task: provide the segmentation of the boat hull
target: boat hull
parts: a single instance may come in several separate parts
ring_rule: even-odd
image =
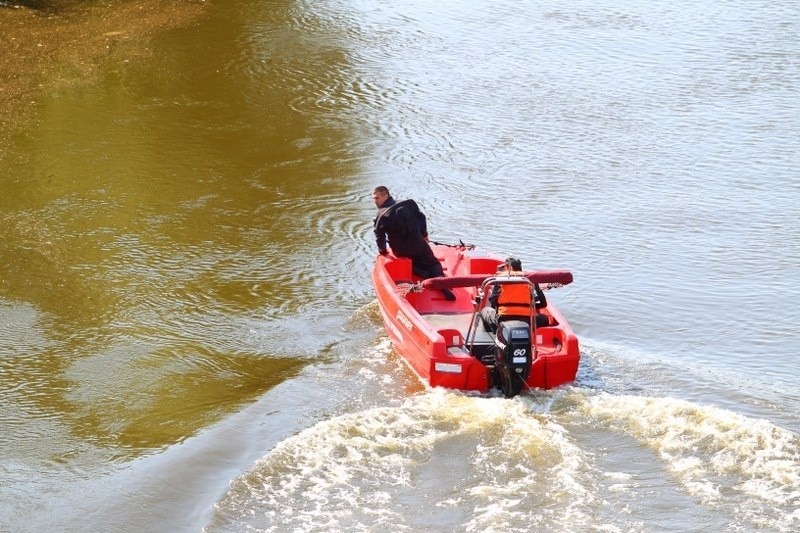
[[[423,283],[412,275],[410,260],[389,255],[377,257],[372,273],[372,279],[385,329],[395,348],[423,381],[433,387],[443,387],[468,391],[488,392],[494,384],[492,365],[486,365],[485,351],[491,349],[486,340],[486,332],[480,331],[474,303],[478,288],[471,283],[493,275],[504,258],[458,246],[433,245],[433,251],[442,263],[449,282],[454,283],[455,302],[447,300],[442,292],[434,288],[420,288]],[[526,387],[548,389],[574,381],[579,363],[579,347],[577,338],[564,317],[552,304],[548,303],[545,310],[554,326],[535,328],[534,357],[525,383]]]

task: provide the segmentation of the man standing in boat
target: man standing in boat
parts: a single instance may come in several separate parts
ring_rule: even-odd
[[[398,202],[391,196],[387,187],[379,186],[373,190],[372,197],[378,210],[374,223],[374,229],[378,250],[381,255],[388,255],[387,239],[394,255],[398,257],[411,258],[413,273],[424,279],[444,275],[442,267],[429,245],[426,218],[414,200],[408,199]],[[456,299],[455,295],[448,289],[443,289],[443,293],[447,299],[452,301]]]

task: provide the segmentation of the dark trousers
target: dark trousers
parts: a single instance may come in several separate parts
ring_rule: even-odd
[[[425,249],[418,253],[408,256],[412,262],[412,270],[415,275],[421,278],[426,279],[436,277],[444,276],[442,265],[436,257],[430,247],[426,244]]]

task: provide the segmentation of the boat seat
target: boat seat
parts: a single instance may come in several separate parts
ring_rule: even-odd
[[[438,330],[438,333],[444,338],[446,347],[448,349],[452,347],[459,347],[463,346],[464,342],[463,336],[459,330],[451,328],[447,328]]]

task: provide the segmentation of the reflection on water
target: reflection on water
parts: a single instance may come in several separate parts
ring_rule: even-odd
[[[149,39],[161,32],[195,23],[204,11],[204,3],[179,0],[136,0],[111,4],[81,0],[40,0],[12,1],[0,1],[0,25],[3,29],[0,39],[4,52],[0,57],[0,77],[3,89],[0,94],[0,153],[7,153],[12,135],[21,127],[34,121],[38,98],[58,89],[79,89],[95,82],[104,65],[111,56],[121,52],[127,56],[140,58],[149,56]]]
[[[332,74],[345,67],[346,56],[331,44],[297,41],[284,27],[286,13],[268,11],[251,43],[236,42],[255,13],[232,10],[203,31],[177,31],[160,40],[148,62],[122,51],[111,58],[98,83],[71,91],[55,91],[38,104],[40,126],[17,138],[11,163],[4,166],[0,255],[5,324],[24,316],[2,339],[14,358],[5,358],[0,379],[11,393],[4,403],[28,406],[5,420],[16,427],[44,418],[67,426],[54,453],[67,454],[86,445],[110,447],[112,456],[136,453],[181,441],[297,372],[307,358],[331,338],[329,334],[308,335],[306,323],[296,318],[349,289],[340,285],[351,253],[326,275],[316,275],[314,250],[336,245],[334,239],[354,240],[361,221],[343,216],[358,201],[342,178],[352,173],[356,161],[347,149],[346,130],[331,121],[337,106],[316,107],[316,98],[327,91]],[[4,431],[4,453],[34,461],[40,453]],[[286,61],[262,48],[280,42]],[[304,106],[297,94],[317,94]],[[265,52],[273,63],[258,60]],[[275,42],[275,32],[287,34]]]

